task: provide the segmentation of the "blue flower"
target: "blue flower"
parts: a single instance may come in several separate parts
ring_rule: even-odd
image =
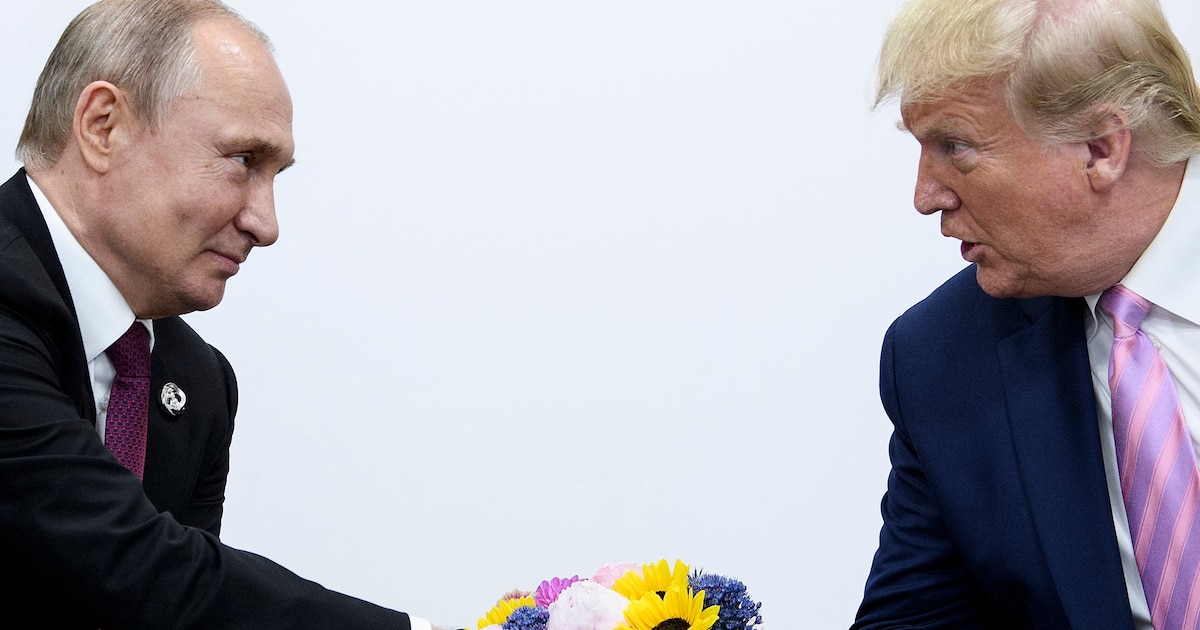
[[[503,630],[545,630],[549,617],[549,613],[546,608],[531,606],[523,606],[513,610],[510,614],[508,618],[502,626]]]
[[[705,607],[715,605],[720,607],[718,619],[712,630],[743,630],[752,629],[762,624],[762,617],[760,613],[761,603],[751,599],[744,584],[738,580],[713,574],[703,574],[696,570],[689,578],[690,587],[695,591],[705,590]]]

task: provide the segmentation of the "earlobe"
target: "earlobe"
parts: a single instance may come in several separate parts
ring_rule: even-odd
[[[1125,113],[1119,109],[1103,117],[1097,125],[1095,138],[1086,142],[1089,153],[1086,171],[1091,188],[1096,192],[1106,192],[1121,178],[1129,164],[1131,152],[1131,132],[1128,128]]]
[[[93,170],[99,173],[106,173],[122,126],[129,122],[128,103],[120,89],[107,82],[97,81],[88,85],[81,93],[75,109],[73,132],[84,162]]]

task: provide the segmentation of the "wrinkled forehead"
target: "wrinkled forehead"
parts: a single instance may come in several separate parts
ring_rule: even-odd
[[[949,80],[937,89],[928,89],[923,92],[905,92],[900,97],[900,111],[903,128],[909,127],[914,119],[925,118],[944,112],[965,111],[1008,110],[1007,92],[1008,88],[1008,80],[1004,77],[984,77]]]
[[[902,91],[899,99],[901,112],[920,107],[926,107],[955,102],[984,100],[989,101],[1003,101],[1007,82],[1003,77],[964,77],[945,76],[930,78],[924,83]]]

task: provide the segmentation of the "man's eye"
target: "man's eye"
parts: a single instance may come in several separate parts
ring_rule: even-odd
[[[945,149],[948,154],[953,155],[957,154],[967,149],[967,145],[957,141],[949,140],[945,142]]]
[[[236,155],[231,158],[238,162],[243,166],[248,166],[250,162],[250,156],[246,155]]]

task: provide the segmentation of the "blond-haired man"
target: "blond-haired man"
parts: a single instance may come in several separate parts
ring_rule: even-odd
[[[958,240],[968,267],[895,321],[885,337],[881,362],[881,397],[895,428],[890,447],[892,469],[882,507],[885,524],[854,628],[1152,628],[1193,625],[1200,608],[1200,566],[1179,566],[1200,544],[1189,528],[1197,522],[1195,498],[1183,498],[1174,534],[1153,524],[1153,516],[1126,509],[1144,470],[1116,460],[1126,447],[1123,418],[1115,431],[1109,374],[1114,345],[1114,318],[1098,301],[1117,284],[1136,294],[1150,312],[1139,328],[1168,366],[1187,432],[1200,437],[1200,166],[1188,164],[1200,151],[1200,98],[1191,66],[1155,0],[909,0],[888,30],[881,54],[879,100],[899,96],[903,125],[921,145],[914,205],[923,214],[939,214],[942,234]],[[1194,460],[1186,482],[1200,488]],[[1158,550],[1176,562],[1155,563]]]

